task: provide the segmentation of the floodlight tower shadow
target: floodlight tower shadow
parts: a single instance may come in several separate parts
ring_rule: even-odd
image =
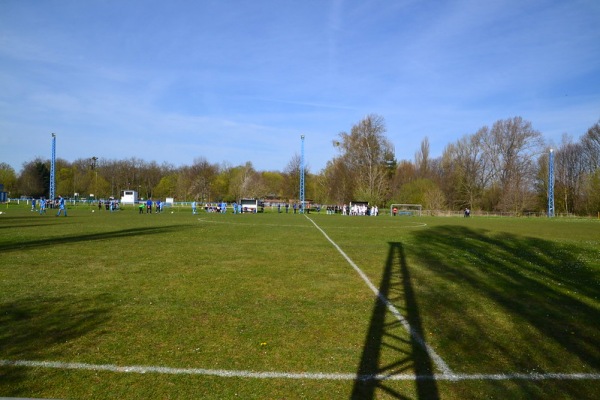
[[[397,242],[390,242],[388,255],[379,288],[379,293],[390,302],[394,304],[411,326],[414,334],[410,336],[400,321],[391,318],[386,305],[380,298],[376,297],[373,310],[351,396],[352,400],[377,398],[378,391],[397,399],[407,399],[411,398],[400,393],[381,377],[411,371],[415,374],[416,395],[418,399],[440,399],[434,373],[435,367],[429,354],[418,337],[424,338],[421,320],[402,244]],[[385,360],[382,359],[382,353],[385,349]]]

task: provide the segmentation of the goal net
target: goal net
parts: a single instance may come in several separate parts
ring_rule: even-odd
[[[422,212],[422,204],[391,204],[390,209],[390,216],[421,216]]]

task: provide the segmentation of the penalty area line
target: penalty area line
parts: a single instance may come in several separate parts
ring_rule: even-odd
[[[39,368],[94,371],[105,372],[142,374],[149,373],[172,375],[183,375],[214,376],[228,378],[323,380],[354,381],[409,381],[424,380],[447,381],[464,381],[468,380],[483,381],[489,380],[493,381],[522,380],[536,381],[543,380],[600,380],[600,373],[535,373],[481,374],[460,374],[456,373],[428,375],[392,374],[360,375],[349,373],[320,373],[300,372],[294,373],[270,371],[261,372],[244,370],[232,370],[189,368],[180,368],[149,366],[120,366],[109,364],[95,364],[53,361],[7,360],[0,360],[0,367],[16,367]]]

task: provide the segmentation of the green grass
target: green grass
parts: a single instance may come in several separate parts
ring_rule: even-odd
[[[318,229],[303,215],[269,213],[252,215],[191,214],[185,207],[159,215],[138,215],[134,208],[112,213],[82,206],[69,209],[69,217],[40,216],[23,206],[0,207],[0,360],[78,362],[92,365],[147,366],[263,372],[396,373],[426,376],[441,372],[432,358],[379,301],[355,271]],[[404,316],[411,326],[457,374],[600,373],[600,220],[478,218],[346,217],[310,213],[310,217],[340,247]],[[600,380],[530,380],[524,379],[447,381],[430,379],[394,381],[229,378],[201,375],[145,374],[32,367],[0,366],[0,396],[14,397],[143,399],[148,398],[287,398],[434,398],[449,399],[512,398],[593,398],[600,389]]]

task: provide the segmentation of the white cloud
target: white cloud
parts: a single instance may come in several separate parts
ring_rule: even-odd
[[[0,130],[0,157],[16,167],[35,156],[49,154],[49,132],[58,132],[62,157],[72,159],[94,155],[107,158],[137,157],[149,160],[190,163],[197,157],[237,164],[250,161],[262,169],[282,169],[299,149],[299,134],[307,135],[307,159],[319,171],[334,154],[330,141],[369,113],[381,114],[387,121],[389,138],[395,143],[399,158],[411,158],[426,135],[432,143],[432,156],[438,156],[445,145],[496,120],[520,115],[552,138],[565,130],[577,136],[600,118],[600,31],[596,28],[600,10],[600,3],[589,1],[564,2],[476,1],[425,2],[417,1],[380,2],[338,2],[281,3],[194,3],[180,7],[165,7],[160,3],[119,3],[119,7],[101,2],[42,3],[32,7],[25,2],[0,3]]]

